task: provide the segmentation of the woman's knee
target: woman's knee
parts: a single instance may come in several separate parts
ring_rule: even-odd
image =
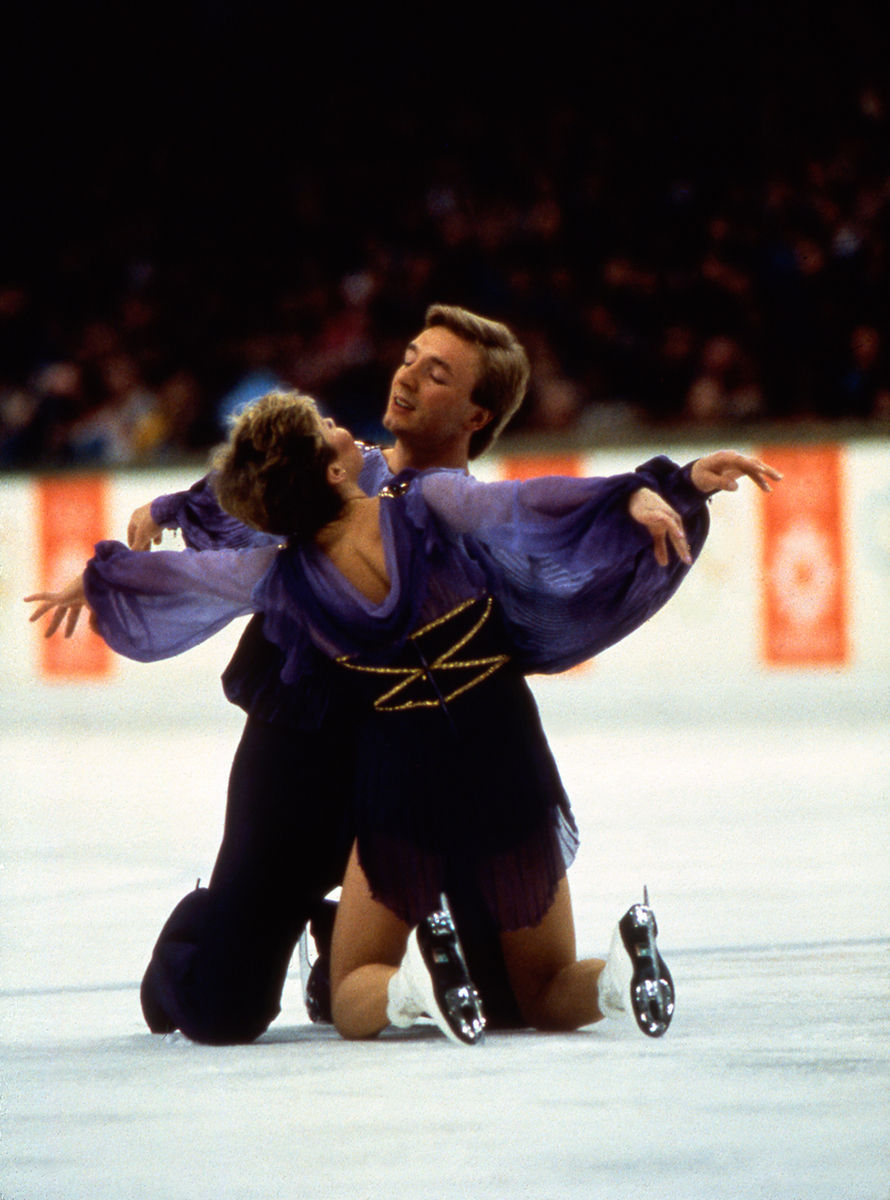
[[[331,1009],[332,1023],[340,1036],[348,1040],[366,1040],[376,1037],[386,1023],[385,1016],[382,1022],[379,1011],[379,999],[347,975],[337,987],[332,990]]]

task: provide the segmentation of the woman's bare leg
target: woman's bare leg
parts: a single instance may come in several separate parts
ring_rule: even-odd
[[[410,927],[372,896],[367,879],[353,847],[344,878],[332,940],[331,961],[332,1017],[338,1032],[345,1038],[370,1038],[387,1026],[388,984],[404,955]]]
[[[346,1038],[372,1038],[389,1024],[387,1013],[389,982],[404,957],[410,927],[372,896],[354,847],[345,874],[331,950],[332,1015],[338,1032]],[[560,882],[553,904],[537,926],[502,934],[501,941],[508,973],[523,1019],[538,1029],[571,1030],[603,1018],[597,1002],[597,981],[605,963],[601,959],[576,959],[575,931],[568,882],[565,876]]]
[[[525,1020],[536,1029],[572,1030],[597,1021],[604,1017],[597,1004],[597,982],[605,961],[598,959],[577,960],[574,922],[567,877],[562,877],[552,906],[537,926],[502,934],[501,939],[505,961],[519,1008]]]

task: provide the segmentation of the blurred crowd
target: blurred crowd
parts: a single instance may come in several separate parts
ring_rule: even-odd
[[[534,369],[531,391],[514,429],[592,434],[612,426],[674,427],[814,420],[890,421],[890,139],[884,95],[864,85],[830,127],[790,152],[759,154],[756,137],[720,167],[702,157],[640,167],[631,138],[561,108],[500,142],[494,159],[475,115],[457,112],[438,153],[401,166],[394,154],[390,183],[365,205],[361,223],[342,204],[350,172],[312,156],[279,150],[274,182],[264,187],[268,203],[246,204],[257,184],[238,185],[223,212],[196,201],[190,223],[170,234],[170,205],[151,190],[123,200],[108,179],[101,224],[82,221],[49,241],[44,262],[0,276],[0,466],[5,468],[174,462],[201,454],[223,436],[227,418],[245,400],[277,385],[306,389],[362,437],[376,439],[389,377],[429,302],[458,303],[508,322],[527,345]],[[420,126],[392,131],[409,145]],[[232,234],[247,213],[250,235]]]

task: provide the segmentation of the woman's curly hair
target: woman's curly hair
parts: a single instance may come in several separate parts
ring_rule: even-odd
[[[316,404],[311,398],[298,392],[271,392],[251,404],[237,417],[226,443],[215,452],[212,461],[214,490],[221,506],[235,518],[255,528],[299,542],[309,541],[320,529],[339,515],[344,503],[327,478],[327,468],[336,455],[320,434]]]

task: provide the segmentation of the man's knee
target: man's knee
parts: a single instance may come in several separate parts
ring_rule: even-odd
[[[191,892],[178,903],[162,929],[141,984],[140,1000],[146,1024],[153,1033],[168,1033],[178,1029],[193,1041],[209,1044],[241,1044],[251,1042],[264,1033],[280,1011],[280,997],[289,956],[284,952],[266,955],[269,961],[249,960],[229,951],[229,944],[212,891],[205,888]]]
[[[243,1044],[252,1042],[264,1033],[281,1010],[275,995],[260,993],[253,989],[214,985],[201,987],[177,971],[175,961],[171,970],[170,956],[162,951],[154,956],[145,973],[140,990],[140,1000],[144,1019],[152,1033],[166,1034],[178,1030],[195,1042],[213,1045]]]

